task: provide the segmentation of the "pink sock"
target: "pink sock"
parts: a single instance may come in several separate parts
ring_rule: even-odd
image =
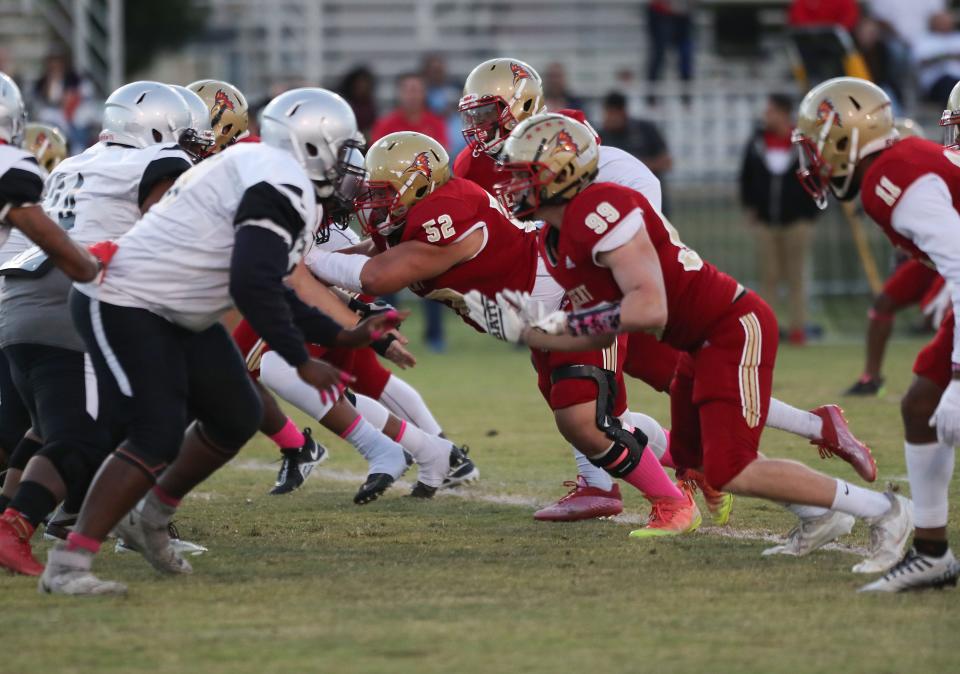
[[[666,429],[663,429],[666,436],[666,449],[664,453],[660,458],[660,464],[665,467],[674,469],[678,468],[671,454],[670,437],[670,431]]]
[[[89,537],[83,535],[77,532],[70,532],[67,537],[67,551],[75,551],[79,549],[85,550],[94,554],[98,552],[101,546],[101,542]]]
[[[682,493],[667,475],[653,452],[649,451],[644,451],[638,466],[622,479],[636,488],[649,498],[659,498],[663,497],[679,499],[685,498]]]
[[[170,494],[157,484],[153,489],[153,493],[160,502],[174,508],[178,508],[182,500]]]
[[[306,438],[297,427],[295,423],[288,417],[285,426],[278,432],[270,436],[271,440],[281,449],[290,449],[302,447],[306,443]]]

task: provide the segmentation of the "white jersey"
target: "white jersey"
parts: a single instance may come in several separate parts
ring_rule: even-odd
[[[236,227],[255,226],[265,228],[283,239],[289,248],[291,269],[302,257],[315,235],[317,211],[314,187],[296,160],[287,152],[259,143],[235,145],[184,173],[169,191],[129,232],[118,240],[119,247],[101,284],[83,284],[76,287],[86,295],[114,305],[143,308],[189,330],[200,331],[212,326],[233,304],[229,291],[230,268]]]
[[[334,252],[351,247],[361,242],[361,237],[349,228],[341,229],[337,227],[329,227],[329,239],[322,243],[315,244],[314,249],[330,252]]]
[[[11,209],[38,204],[41,197],[45,173],[33,155],[21,148],[0,142],[0,250],[4,246],[12,228],[6,221],[6,216]]]
[[[627,187],[641,193],[659,212],[662,208],[662,191],[660,181],[652,171],[641,161],[632,155],[618,148],[608,146],[600,144],[599,150],[598,175],[595,182],[611,182]]]

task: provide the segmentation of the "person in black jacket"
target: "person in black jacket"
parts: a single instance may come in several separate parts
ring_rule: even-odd
[[[799,161],[791,144],[793,102],[788,95],[772,94],[768,98],[762,125],[747,143],[740,176],[741,199],[755,234],[761,293],[771,305],[776,306],[781,282],[786,285],[789,303],[789,342],[799,346],[805,343],[806,335],[808,280],[806,270],[808,253],[813,239],[813,220],[818,211],[794,176]]]

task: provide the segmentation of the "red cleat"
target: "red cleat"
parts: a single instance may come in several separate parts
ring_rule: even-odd
[[[857,439],[851,431],[840,407],[831,403],[810,411],[823,420],[822,437],[818,440],[811,440],[811,444],[818,446],[821,457],[828,458],[835,455],[850,464],[862,478],[868,482],[874,482],[877,477],[877,468],[869,446]]]
[[[5,568],[15,573],[31,576],[40,576],[45,568],[33,557],[32,550],[29,540],[23,537],[21,533],[7,517],[0,517],[0,567]]]
[[[610,517],[620,514],[623,509],[622,499],[618,485],[614,483],[612,488],[608,491],[589,486],[579,474],[575,482],[568,481],[564,482],[564,486],[570,487],[571,491],[554,504],[537,511],[534,515],[535,519],[541,521],[565,522],[606,517]]]

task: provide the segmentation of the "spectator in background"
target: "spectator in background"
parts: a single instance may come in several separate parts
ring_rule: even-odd
[[[462,82],[456,81],[448,77],[445,60],[438,54],[427,54],[423,60],[421,70],[425,81],[427,93],[427,105],[432,112],[444,118],[446,122],[448,139],[449,143],[446,147],[451,157],[455,157],[466,146],[466,142],[461,133],[462,123],[458,108],[459,100],[462,93]]]
[[[431,111],[427,106],[427,91],[424,77],[417,73],[407,73],[397,77],[396,94],[397,106],[393,111],[378,119],[373,126],[369,140],[371,144],[386,135],[399,131],[415,131],[432,137],[445,147],[449,146],[445,120]]]
[[[600,133],[603,144],[624,150],[644,162],[656,176],[662,180],[666,173],[670,171],[673,161],[665,141],[654,123],[643,119],[631,118],[628,113],[627,100],[623,93],[611,92],[604,98],[602,125]]]
[[[884,27],[889,35],[896,37],[908,48],[912,48],[916,40],[920,38],[928,32],[932,16],[948,10],[946,0],[869,0],[867,6],[870,16]]]
[[[842,27],[851,33],[859,20],[859,9],[856,0],[792,0],[788,15],[788,24],[792,27],[837,25]]]
[[[424,77],[416,72],[398,76],[396,90],[397,107],[391,112],[377,120],[368,139],[370,144],[391,133],[402,131],[413,131],[425,134],[433,138],[447,149],[449,145],[445,120],[427,107],[427,90]],[[427,300],[424,304],[425,310],[425,340],[429,348],[436,352],[443,352],[446,348],[443,324],[445,311],[440,303]]]
[[[956,31],[952,15],[946,11],[932,15],[930,22],[930,31],[914,41],[912,52],[921,96],[927,100],[942,106],[946,101],[952,89],[960,78],[960,32]]]
[[[93,95],[93,86],[73,70],[66,51],[62,48],[58,47],[50,50],[45,60],[43,73],[32,88],[31,106],[33,118],[37,121],[50,124],[66,131],[72,154],[81,151],[94,142],[98,131],[99,121],[98,111],[92,101]]]
[[[650,38],[650,49],[647,74],[648,81],[652,84],[661,78],[668,48],[676,49],[679,60],[679,72],[682,80],[689,81],[693,79],[693,10],[696,0],[651,0],[648,7],[647,26]],[[650,103],[656,102],[651,94]]]
[[[375,97],[376,85],[376,79],[372,71],[366,65],[360,65],[347,72],[343,77],[338,87],[338,92],[350,105],[357,119],[358,127],[369,141],[371,131],[378,116],[377,106]]]
[[[808,284],[807,279],[807,260],[813,237],[813,220],[819,211],[794,175],[798,165],[798,158],[791,144],[794,104],[789,96],[774,94],[768,98],[762,125],[746,145],[740,177],[741,198],[756,238],[756,249],[762,296],[773,306],[778,305],[780,283],[785,283],[789,300],[788,337],[791,344],[802,346],[806,341]]]
[[[548,110],[574,109],[583,110],[583,101],[569,91],[565,66],[557,61],[547,65],[543,79],[544,100]]]

